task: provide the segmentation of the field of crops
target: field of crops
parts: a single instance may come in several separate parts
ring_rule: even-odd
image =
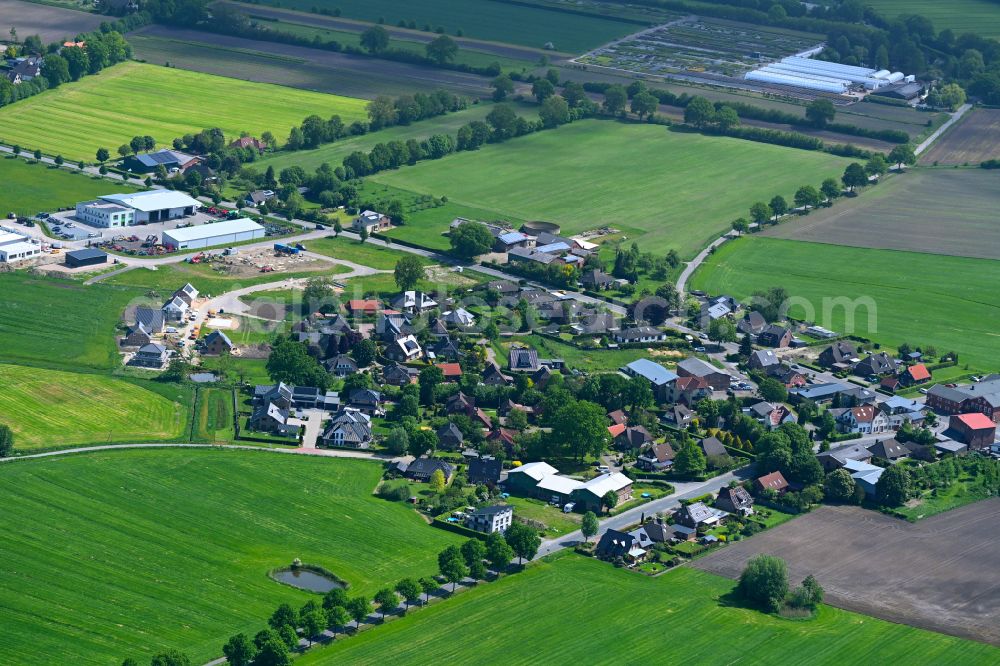
[[[405,664],[454,663],[575,663],[602,664],[683,662],[687,664],[772,663],[795,654],[808,655],[809,664],[841,664],[846,662],[887,663],[985,664],[1000,658],[1000,651],[991,646],[924,631],[822,606],[815,619],[804,621],[789,620],[740,607],[728,598],[734,582],[684,566],[654,579],[617,569],[596,560],[567,555],[463,594],[458,598],[305,655],[300,664],[382,663],[389,660]],[[665,656],[665,640],[683,649],[683,655]],[[475,640],[457,639],[475,635]]]
[[[28,163],[21,159],[9,157],[0,158],[0,179],[4,184],[4,194],[0,203],[3,218],[10,211],[22,216],[30,216],[40,212],[75,206],[77,202],[114,192],[134,191],[133,187],[123,184],[113,184],[106,180],[63,169]]]
[[[22,40],[29,35],[40,35],[43,44],[74,38],[78,34],[95,30],[105,18],[97,14],[92,14],[63,7],[52,6],[55,2],[46,4],[11,0],[0,0],[0,33],[7,40],[11,27],[16,28],[18,38]]]
[[[790,220],[765,232],[765,236],[852,246],[914,251],[989,259],[1000,259],[1000,226],[996,222],[996,211],[1000,204],[1000,190],[995,173],[979,169],[911,169],[904,174],[890,176],[877,186],[864,189],[857,198],[840,199],[833,207],[816,211],[807,216]]]
[[[641,29],[643,25],[609,17],[586,16],[566,13],[547,9],[487,0],[423,0],[419,3],[413,3],[408,0],[281,0],[263,0],[262,4],[270,4],[305,11],[315,8],[331,10],[339,9],[343,17],[395,25],[402,21],[415,21],[417,27],[443,28],[444,32],[453,35],[460,31],[465,36],[499,42],[505,42],[540,48],[549,43],[562,52],[579,53]]]
[[[494,217],[550,221],[562,225],[562,231],[571,234],[607,226],[620,229],[631,239],[639,240],[645,250],[664,254],[672,247],[687,258],[730,227],[730,221],[745,214],[752,202],[780,194],[790,197],[801,184],[817,185],[826,177],[839,176],[847,160],[823,153],[788,148],[735,139],[669,131],[660,126],[628,124],[592,119],[469,152],[376,175],[371,180],[419,193],[448,196],[449,202],[492,210]]]
[[[133,62],[129,62],[104,70],[100,76],[87,77],[76,83],[66,84],[0,110],[0,137],[4,142],[63,156],[75,160],[93,160],[97,148],[106,147],[114,154],[119,145],[127,143],[135,135],[151,135],[162,145],[169,145],[174,138],[207,128],[220,127],[228,137],[237,138],[243,130],[258,135],[268,130],[281,137],[308,115],[317,114],[325,118],[338,114],[347,121],[365,118],[365,100],[291,89]]]
[[[960,121],[950,128],[921,155],[919,161],[921,165],[976,165],[988,159],[1000,159],[1000,146],[995,139],[1000,133],[1000,109],[992,109],[980,108],[967,113]],[[1000,14],[1000,4],[996,10]]]
[[[990,0],[950,0],[944,3],[937,0],[866,0],[865,4],[872,7],[885,17],[890,20],[902,15],[920,15],[929,19],[936,31],[951,29],[957,36],[969,32],[996,39],[1000,37],[1000,6]]]
[[[756,291],[783,286],[791,297],[807,301],[815,313],[815,322],[832,330],[849,333],[844,306],[832,308],[830,317],[823,316],[825,299],[872,299],[875,308],[858,307],[852,332],[894,348],[904,341],[914,345],[934,345],[940,354],[952,350],[959,352],[960,362],[974,369],[998,370],[996,332],[1000,327],[1000,292],[996,288],[996,262],[986,260],[886,250],[853,248],[815,243],[752,237],[725,244],[695,273],[691,287],[715,294],[727,293],[744,300]],[[808,316],[803,305],[795,305],[788,313],[795,318]]]
[[[142,295],[142,291],[101,286],[85,287],[79,282],[34,276],[23,273],[0,273],[0,293],[4,302],[0,312],[0,361],[76,370],[82,367],[105,369],[117,364],[115,325],[129,301]]]
[[[125,443],[148,441],[169,441],[183,435],[187,419],[187,405],[123,380],[100,375],[74,373],[23,366],[0,364],[0,385],[5,387],[0,396],[0,422],[10,426],[15,434],[16,448],[20,451],[42,448],[68,447],[86,444]]]
[[[260,452],[162,449],[109,452],[10,464],[0,468],[0,479],[8,497],[4,514],[4,556],[0,562],[0,611],[4,618],[0,649],[9,663],[63,663],[116,664],[129,655],[146,664],[151,653],[166,647],[182,649],[197,664],[219,656],[226,637],[241,630],[254,635],[277,605],[286,601],[298,606],[314,596],[269,580],[268,570],[287,565],[295,558],[327,568],[350,583],[352,593],[373,594],[377,587],[411,575],[428,575],[437,570],[435,554],[457,538],[453,534],[429,528],[412,509],[371,496],[382,468],[370,462]]]

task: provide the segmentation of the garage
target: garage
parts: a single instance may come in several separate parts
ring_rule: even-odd
[[[163,244],[173,250],[199,249],[208,247],[233,244],[246,241],[264,238],[266,229],[249,218],[241,218],[196,226],[163,231]]]
[[[102,265],[107,263],[108,257],[107,253],[94,248],[83,249],[67,252],[65,256],[65,263],[68,268],[77,268],[87,266]]]

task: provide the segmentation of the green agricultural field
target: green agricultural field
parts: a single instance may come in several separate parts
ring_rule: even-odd
[[[404,0],[284,0],[266,0],[262,3],[310,12],[313,7],[332,10],[339,9],[344,17],[371,22],[382,20],[389,25],[395,25],[401,20],[414,20],[419,28],[429,25],[433,30],[439,27],[452,36],[461,29],[463,36],[540,48],[550,42],[560,52],[579,53],[642,29],[642,24],[605,17],[575,15],[538,7],[531,7],[487,0],[422,0],[417,4]]]
[[[231,390],[219,388],[203,388],[198,389],[194,410],[193,441],[216,442],[228,442],[233,440],[235,436],[233,413],[233,396]]]
[[[455,136],[460,127],[476,120],[484,120],[494,105],[484,101],[460,111],[419,121],[405,126],[396,126],[364,135],[348,137],[312,150],[271,152],[252,166],[262,170],[272,165],[277,173],[288,166],[300,166],[310,173],[325,162],[335,167],[341,165],[344,159],[354,151],[369,152],[375,144],[398,140],[405,142],[410,139],[422,141],[435,134],[446,134]],[[515,104],[514,108],[520,115],[530,119],[537,119],[537,105]]]
[[[951,29],[956,36],[969,32],[995,39],[1000,38],[1000,6],[989,0],[950,0],[943,2],[936,0],[866,0],[865,4],[872,7],[890,21],[902,15],[920,15],[930,19],[935,30]]]
[[[267,572],[295,559],[325,567],[350,583],[352,593],[372,595],[379,587],[404,577],[430,575],[437,570],[436,553],[459,538],[428,526],[411,508],[378,499],[371,494],[381,475],[381,466],[370,462],[262,452],[164,449],[117,451],[15,463],[0,467],[0,478],[8,499],[4,512],[4,556],[0,565],[0,613],[5,618],[0,647],[6,663],[118,664],[128,655],[145,664],[154,651],[177,647],[199,665],[220,655],[223,642],[235,632],[259,632],[276,606],[286,601],[298,607],[317,596],[271,581]]]
[[[796,241],[749,237],[725,244],[695,273],[691,287],[715,294],[726,293],[745,300],[756,291],[778,286],[785,287],[791,297],[805,299],[815,311],[816,323],[839,332],[847,332],[844,306],[835,308],[827,321],[823,315],[823,299],[873,299],[875,306],[871,319],[865,307],[858,308],[854,318],[854,333],[892,347],[905,343],[935,346],[939,353],[958,351],[961,365],[969,364],[972,369],[999,369],[996,353],[1000,326],[1000,292],[996,288],[997,265],[995,261],[886,250],[862,249]],[[801,304],[789,310],[790,316],[811,318]]]
[[[31,216],[41,212],[73,207],[78,202],[115,192],[135,191],[135,187],[63,169],[46,166],[39,163],[31,164],[14,157],[0,158],[0,179],[4,184],[4,194],[0,203],[3,218],[11,211],[20,216]]]
[[[142,296],[142,290],[109,287],[102,284],[86,287],[77,281],[41,277],[18,272],[0,274],[0,292],[3,302],[0,312],[0,362],[11,362],[73,370],[84,368],[107,369],[118,364],[115,327],[129,302]]]
[[[128,381],[99,375],[74,373],[23,366],[0,364],[0,385],[6,387],[0,395],[0,422],[9,425],[15,433],[16,448],[20,451],[43,448],[59,448],[87,444],[124,443],[148,441],[171,441],[183,435],[188,419],[188,406],[182,401],[174,401]]]
[[[118,147],[137,135],[151,135],[162,145],[169,146],[174,138],[212,127],[222,128],[227,137],[237,138],[243,130],[258,135],[267,130],[281,137],[310,114],[317,114],[325,118],[338,114],[348,122],[366,117],[364,100],[336,96],[132,62],[127,62],[105,70],[100,74],[46,92],[0,110],[0,138],[4,142],[63,156],[76,160],[94,160],[96,148],[105,147],[114,155]]]
[[[769,663],[796,654],[808,655],[809,664],[880,663],[989,664],[1000,658],[998,648],[822,606],[814,620],[790,620],[739,607],[728,599],[735,583],[685,566],[653,579],[592,559],[566,555],[458,596],[381,627],[310,652],[296,662],[304,664],[376,663],[390,661],[407,664],[456,663],[585,663],[589,664],[668,663],[681,659],[664,656],[664,637],[683,648],[683,662],[692,664]],[[458,640],[462,636],[477,636],[476,640]]]
[[[794,149],[731,138],[669,131],[660,126],[619,123],[605,120],[588,120],[437,160],[378,174],[370,180],[415,192],[448,197],[449,202],[492,210],[495,217],[550,221],[560,224],[564,233],[572,234],[607,226],[615,227],[639,242],[644,250],[665,254],[671,247],[687,258],[723,232],[757,200],[767,200],[779,193],[790,198],[801,184],[818,185],[826,177],[839,176],[848,160],[824,153]]]

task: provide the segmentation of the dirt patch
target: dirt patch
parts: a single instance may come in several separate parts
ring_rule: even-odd
[[[234,256],[216,256],[211,258],[211,265],[214,270],[231,278],[244,278],[257,276],[264,272],[278,274],[305,271],[318,271],[330,268],[330,262],[309,258],[302,255],[276,255],[274,251],[269,249],[241,252]]]
[[[735,579],[751,557],[762,552],[779,556],[788,562],[790,579],[795,585],[807,575],[814,574],[826,592],[826,599],[831,605],[892,621],[1000,646],[1000,579],[996,574],[995,555],[1000,539],[995,519],[1000,513],[1000,498],[992,498],[912,524],[858,507],[824,507],[749,539],[731,545],[695,562],[694,567]]]
[[[477,280],[465,276],[461,273],[455,272],[453,268],[441,266],[430,266],[425,269],[427,280],[438,285],[446,285],[456,287],[461,287],[470,286],[476,284]]]
[[[977,165],[985,160],[1000,158],[1000,147],[996,140],[1000,133],[1000,109],[977,109],[970,112],[933,143],[929,149],[922,154],[919,161],[920,165],[959,165],[966,164]]]

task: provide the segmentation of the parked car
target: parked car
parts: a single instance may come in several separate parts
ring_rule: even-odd
[[[571,502],[566,504],[565,504],[562,509],[564,513],[572,513],[575,508],[575,503]]]

